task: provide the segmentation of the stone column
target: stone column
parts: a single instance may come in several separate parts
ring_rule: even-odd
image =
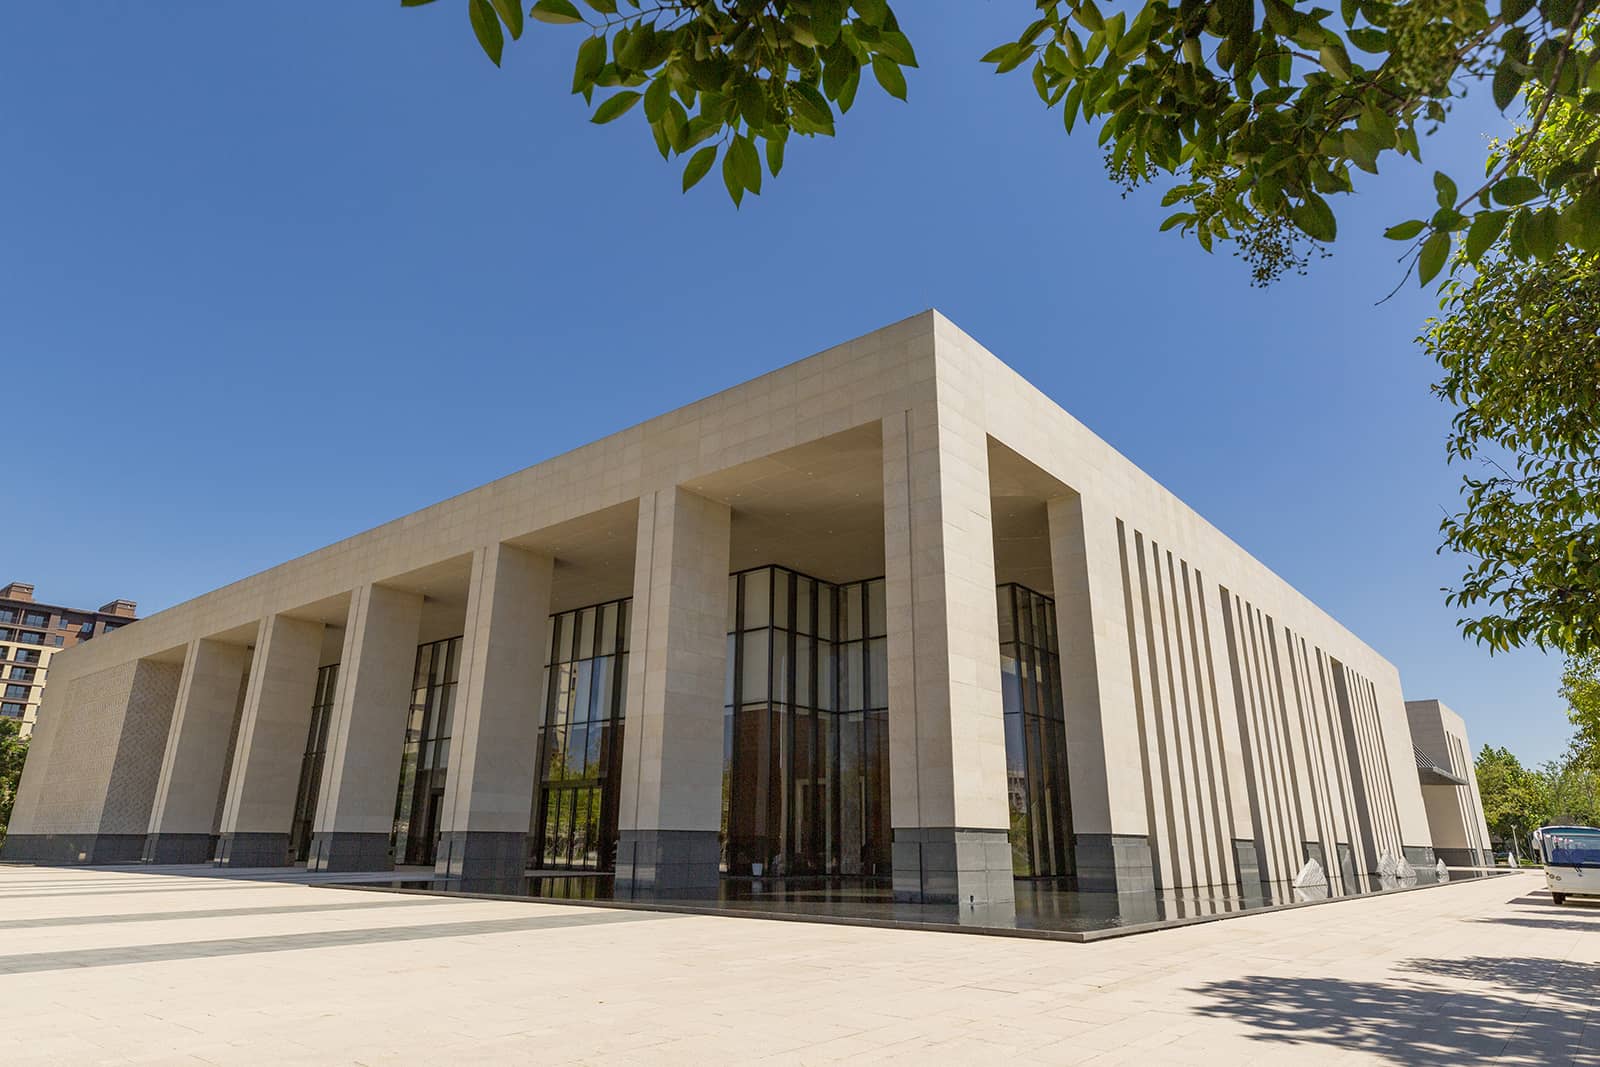
[[[526,866],[528,833],[537,768],[539,690],[551,603],[552,558],[498,543],[474,553],[463,643],[454,741],[452,745],[436,872],[464,878],[519,878]]]
[[[213,825],[227,767],[228,747],[250,651],[244,647],[201,638],[188,645],[143,853],[145,863],[189,864],[210,862],[214,851]]]
[[[391,870],[389,847],[415,664],[423,596],[370,583],[353,591],[330,730],[322,790],[317,809],[307,868],[316,871]]]
[[[3,852],[5,860],[54,864],[105,864],[138,862],[143,853],[182,674],[182,663],[136,659],[86,675],[55,677],[50,683],[19,788]]]
[[[1082,890],[1140,892],[1154,889],[1143,757],[1140,748],[1115,514],[1076,494],[1047,502],[1057,616],[1077,875]]]
[[[1009,907],[1014,900],[998,643],[998,627],[986,434],[949,403],[923,405],[883,419],[883,449],[893,883],[896,899]]]
[[[661,893],[714,892],[719,881],[724,686],[726,668],[726,628],[731,516],[729,508],[677,487],[649,493],[640,500],[616,872],[617,893],[652,891]]]
[[[308,734],[325,626],[321,623],[273,615],[260,624],[218,844],[217,863],[222,866],[253,867],[290,865],[289,838],[301,766]]]

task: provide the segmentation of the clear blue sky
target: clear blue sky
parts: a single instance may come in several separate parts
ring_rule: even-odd
[[[1157,232],[1160,191],[1123,198],[1104,175],[1092,136],[1064,137],[1058,114],[1042,110],[1024,73],[997,79],[975,58],[1019,29],[1033,5],[1017,0],[914,0],[897,5],[922,61],[904,105],[867,86],[835,139],[792,143],[783,177],[736,213],[714,179],[685,197],[637,115],[597,128],[567,89],[579,30],[533,24],[498,71],[476,49],[461,0],[406,11],[390,0],[308,4],[178,2],[113,4],[59,0],[0,12],[4,224],[0,231],[0,338],[10,401],[9,521],[0,525],[0,577],[34,580],[42,598],[84,606],[126,596],[155,611],[930,306],[938,308],[1398,665],[1409,697],[1441,697],[1466,716],[1476,743],[1507,744],[1528,760],[1555,757],[1569,734],[1556,693],[1559,662],[1536,652],[1493,657],[1461,639],[1439,591],[1459,565],[1435,554],[1438,521],[1455,496],[1441,446],[1449,413],[1427,393],[1433,367],[1412,343],[1434,300],[1414,286],[1378,307],[1400,271],[1380,229],[1432,203],[1431,169],[1396,163],[1344,202],[1335,256],[1265,292],[1250,289],[1240,262]],[[1473,98],[1425,149],[1430,162],[1470,179],[1498,117]]]

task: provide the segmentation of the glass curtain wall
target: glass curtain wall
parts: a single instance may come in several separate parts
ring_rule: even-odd
[[[1054,600],[1015,583],[997,587],[1000,653],[1013,871],[1016,877],[1066,877],[1072,875],[1071,819],[1059,653]]]
[[[461,636],[419,646],[415,663],[413,697],[409,711],[390,847],[397,864],[433,865],[442,812],[459,667]]]
[[[723,870],[735,876],[838,875],[886,875],[890,872],[886,661],[887,650],[883,578],[839,586],[778,567],[764,567],[730,576],[723,788]]]
[[[310,723],[296,794],[296,807],[290,833],[290,851],[296,861],[303,862],[309,858],[310,843],[319,796],[330,722],[332,716],[339,665],[333,664],[318,669]]]
[[[545,713],[540,742],[539,802],[534,825],[531,865],[544,870],[613,870],[616,848],[631,600],[623,599],[552,616],[545,677]]]

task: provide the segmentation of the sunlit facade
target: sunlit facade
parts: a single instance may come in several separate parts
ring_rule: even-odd
[[[1430,870],[1446,832],[1452,861],[1479,857],[1481,811],[1464,796],[1465,728],[1452,718],[1423,768],[1395,667],[945,319],[930,311],[149,617],[58,656],[5,845],[7,860],[305,865],[316,871],[429,870],[441,878],[604,882],[615,895],[689,896],[758,883],[1005,909],[1023,892],[1249,892],[1295,878],[1314,859],[1335,893],[1401,861]]]

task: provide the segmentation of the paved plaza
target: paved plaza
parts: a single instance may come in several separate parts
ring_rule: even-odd
[[[1258,915],[1087,944],[516,902],[455,899],[121,869],[0,867],[0,994],[8,1019],[7,1064],[148,1063],[822,1063],[842,1061],[1229,1064],[1303,1062],[1600,1064],[1600,905],[1554,906],[1533,873]]]

